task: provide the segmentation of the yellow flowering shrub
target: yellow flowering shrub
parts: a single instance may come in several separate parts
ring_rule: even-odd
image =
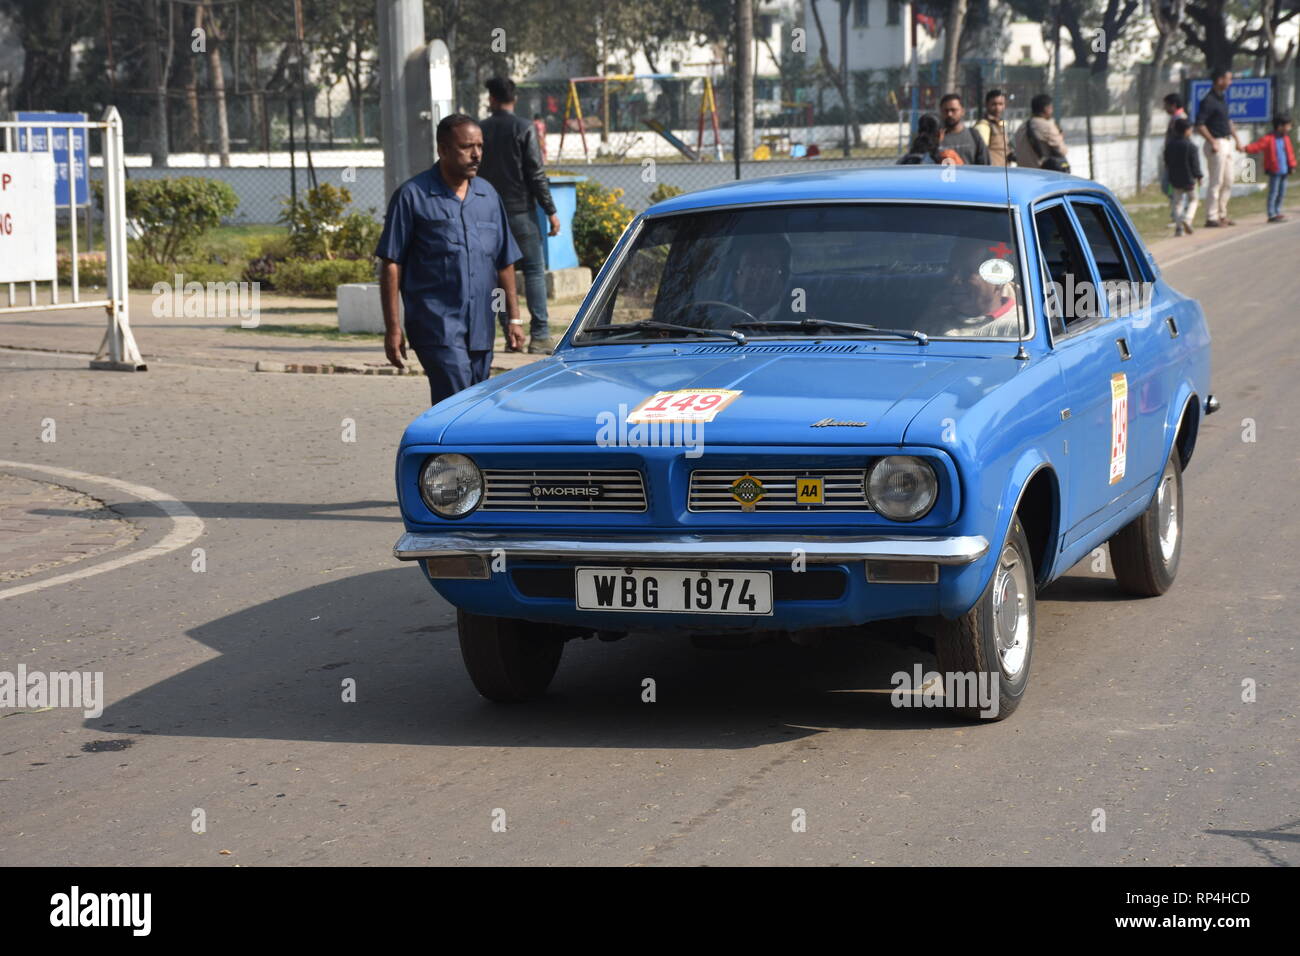
[[[625,192],[621,189],[608,190],[596,182],[589,180],[577,183],[577,204],[573,224],[574,244],[580,263],[595,271],[601,267],[624,230],[634,217],[633,211],[619,202]]]

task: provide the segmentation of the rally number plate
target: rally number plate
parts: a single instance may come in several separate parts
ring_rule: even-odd
[[[575,569],[576,608],[587,610],[757,615],[772,615],[772,588],[771,573],[766,571],[749,571],[580,567]]]

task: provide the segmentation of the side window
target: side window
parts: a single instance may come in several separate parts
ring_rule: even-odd
[[[1092,287],[1092,276],[1072,223],[1063,205],[1058,204],[1035,213],[1035,222],[1043,265],[1046,272],[1045,311],[1055,332],[1068,331],[1074,326],[1101,315],[1095,291]]]
[[[1094,202],[1074,202],[1072,206],[1081,225],[1085,239],[1093,255],[1110,310],[1110,315],[1124,315],[1139,307],[1143,276],[1134,259],[1127,243],[1123,241],[1102,204]]]

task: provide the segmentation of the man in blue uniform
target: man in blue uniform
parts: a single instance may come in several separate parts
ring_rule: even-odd
[[[508,228],[505,208],[492,186],[477,176],[483,153],[482,132],[474,120],[463,113],[442,118],[437,127],[437,164],[398,187],[392,196],[375,254],[382,259],[381,301],[385,325],[385,351],[390,364],[403,369],[408,339],[428,377],[433,405],[489,377],[495,333],[494,315],[504,309],[508,317],[507,340],[516,351],[523,346],[524,334],[518,312],[513,263],[522,255]],[[405,336],[398,315],[398,292],[405,316]]]

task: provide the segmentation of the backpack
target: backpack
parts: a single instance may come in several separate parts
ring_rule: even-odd
[[[1069,162],[1063,157],[1051,155],[1045,155],[1046,151],[1033,128],[1032,117],[1023,124],[1027,138],[1040,163],[1040,168],[1047,170],[1065,173],[1070,173],[1071,169]]]

